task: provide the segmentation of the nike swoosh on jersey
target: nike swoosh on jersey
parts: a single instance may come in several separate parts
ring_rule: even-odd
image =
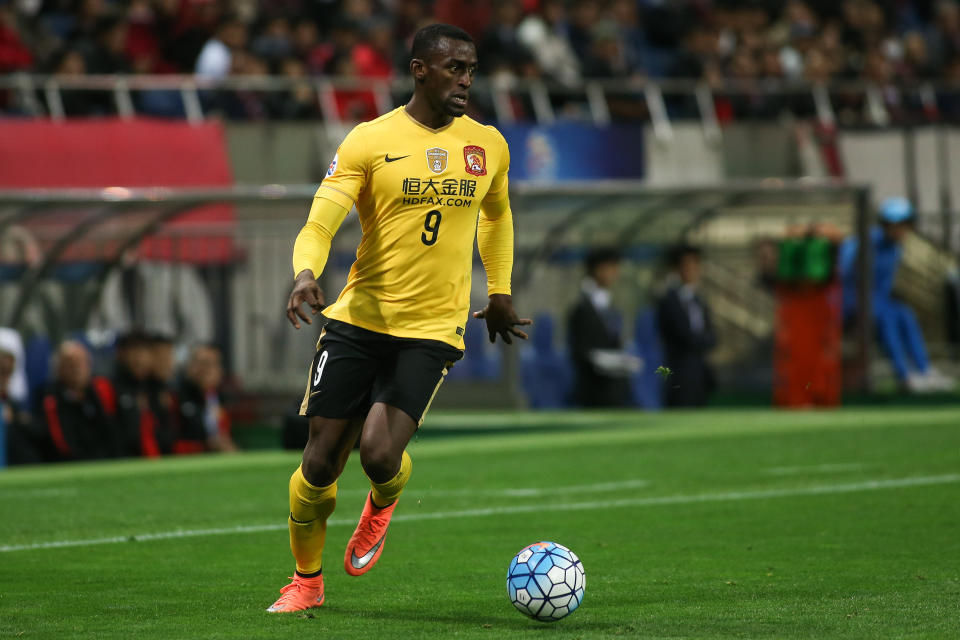
[[[407,155],[391,158],[388,153],[386,156],[385,154],[385,162],[389,163],[393,162],[409,157],[409,154]]]
[[[384,534],[378,541],[368,552],[361,557],[356,557],[355,550],[351,550],[351,564],[356,569],[361,569],[367,565],[382,545],[386,536]]]

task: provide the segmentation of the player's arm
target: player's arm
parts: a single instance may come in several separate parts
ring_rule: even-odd
[[[295,328],[300,328],[299,318],[310,324],[312,319],[300,308],[304,301],[310,306],[313,314],[319,313],[324,304],[324,297],[315,279],[321,275],[326,263],[333,237],[348,212],[356,201],[366,182],[369,171],[367,144],[358,126],[348,134],[338,149],[324,179],[316,192],[307,222],[299,234],[294,246],[293,259],[295,283],[289,299],[286,311],[288,318]]]
[[[309,324],[313,321],[301,308],[302,303],[307,302],[314,316],[323,308],[325,300],[316,280],[323,271],[328,258],[333,237],[349,211],[342,204],[321,196],[319,192],[314,200],[306,223],[299,233],[295,242],[293,253],[293,269],[295,276],[295,283],[289,298],[286,313],[288,318],[295,328],[300,328],[299,318]]]
[[[489,302],[485,309],[474,313],[474,317],[486,320],[490,341],[494,342],[498,333],[507,344],[512,344],[511,335],[524,339],[528,337],[526,333],[515,327],[532,324],[532,320],[519,318],[512,305],[511,288],[511,276],[513,261],[513,243],[514,239],[512,215],[504,183],[502,195],[492,199],[488,196],[481,205],[477,234],[478,248],[487,275]]]
[[[479,253],[487,275],[488,287],[488,296],[497,294],[510,295],[513,260],[514,231],[509,198],[505,197],[493,202],[484,201],[481,205],[477,231],[477,238]]]

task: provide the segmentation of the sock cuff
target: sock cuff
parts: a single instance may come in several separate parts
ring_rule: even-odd
[[[384,483],[376,483],[371,480],[371,485],[375,503],[382,505],[391,503],[397,499],[402,492],[410,477],[412,472],[412,460],[407,452],[403,451],[400,468],[396,476]]]
[[[322,566],[321,569],[315,571],[305,572],[301,572],[299,568],[296,570],[296,574],[302,578],[309,579],[314,579],[322,575]]]
[[[307,502],[316,502],[336,497],[337,491],[337,480],[327,486],[319,487],[311,484],[305,477],[302,472],[302,464],[293,474],[290,481],[291,491],[301,499]]]

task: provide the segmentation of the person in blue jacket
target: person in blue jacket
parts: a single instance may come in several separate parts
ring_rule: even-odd
[[[923,335],[912,309],[893,297],[893,286],[903,253],[902,243],[913,223],[913,207],[906,198],[896,197],[884,200],[879,209],[879,224],[870,229],[869,238],[873,251],[872,295],[873,319],[880,343],[891,359],[895,374],[903,387],[914,392],[949,390],[955,382],[930,366]],[[859,240],[855,236],[843,240],[839,250],[839,268],[843,286],[843,309],[845,321],[850,319],[856,314],[858,302],[858,276],[857,271]]]

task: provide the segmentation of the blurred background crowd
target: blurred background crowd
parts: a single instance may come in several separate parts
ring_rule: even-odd
[[[8,464],[17,464],[126,457],[154,457],[210,451],[231,451],[236,448],[230,434],[230,417],[220,397],[224,371],[219,347],[201,343],[189,350],[179,367],[173,342],[168,336],[132,331],[119,336],[110,350],[113,362],[96,362],[89,344],[79,338],[62,341],[49,361],[30,357],[16,331],[0,327],[0,424],[6,432],[0,444]],[[97,375],[96,370],[104,368],[106,375]]]
[[[899,83],[928,80],[960,81],[960,4],[955,0],[886,1],[860,0],[543,0],[232,0],[0,0],[0,73],[22,71],[71,76],[87,74],[196,74],[215,79],[232,75],[289,77],[295,81],[318,77],[394,78],[405,75],[411,35],[427,22],[442,21],[464,26],[477,41],[482,75],[502,81],[535,78],[560,86],[576,86],[582,78],[690,78],[707,80],[713,87],[799,81],[865,80],[881,88],[883,102],[894,113],[907,98],[898,92]],[[319,115],[308,81],[285,95],[253,99],[240,95],[223,111],[240,118],[305,118]],[[729,111],[759,117],[776,115],[782,103],[744,90],[741,102],[716,106],[721,119]],[[112,105],[86,96],[71,96],[70,115],[109,113]],[[940,111],[960,116],[960,95],[941,96]],[[362,99],[354,108],[359,120],[368,115]]]

